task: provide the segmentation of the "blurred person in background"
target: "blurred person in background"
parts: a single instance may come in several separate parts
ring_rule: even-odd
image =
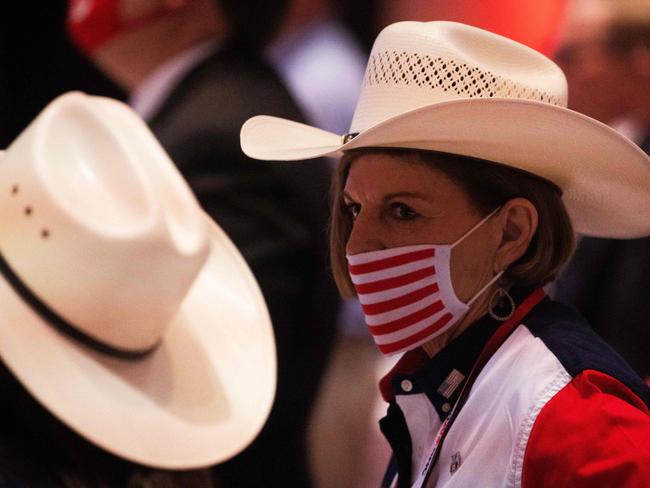
[[[265,486],[278,479],[286,486],[309,487],[305,442],[306,424],[333,341],[338,300],[326,266],[326,228],[329,167],[323,160],[314,166],[268,165],[244,157],[238,144],[241,123],[257,111],[279,116],[304,117],[279,78],[261,54],[280,25],[288,6],[285,0],[106,0],[97,2],[71,1],[67,25],[72,39],[106,74],[129,92],[131,104],[148,123],[191,186],[204,209],[224,228],[250,264],[268,303],[276,335],[279,362],[277,397],[269,421],[253,445],[233,460],[216,468],[217,479],[225,486]]]
[[[557,61],[566,74],[570,93],[570,107],[611,125],[637,143],[646,153],[650,153],[650,3],[646,0],[575,0],[571,6],[561,46],[556,55]],[[558,299],[576,305],[599,334],[603,336],[634,368],[646,381],[650,383],[650,301],[647,294],[650,289],[650,238],[624,240],[583,237],[579,243],[574,257],[554,286],[554,292]]]
[[[359,88],[365,69],[366,54],[340,17],[335,0],[291,0],[289,7],[287,17],[279,34],[267,50],[269,58],[309,121],[335,132],[345,132],[349,126],[353,113],[352,109],[359,95]]]

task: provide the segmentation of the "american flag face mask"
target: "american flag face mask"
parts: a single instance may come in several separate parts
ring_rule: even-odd
[[[381,352],[387,355],[393,355],[416,348],[446,331],[467,313],[472,303],[504,273],[499,273],[466,303],[459,300],[453,289],[450,272],[451,250],[497,212],[498,207],[452,244],[431,244],[397,247],[383,250],[347,255],[349,273],[361,304],[369,330]]]

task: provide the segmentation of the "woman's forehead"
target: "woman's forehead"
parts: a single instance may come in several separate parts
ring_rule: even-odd
[[[443,172],[408,155],[376,152],[360,155],[352,160],[345,186],[345,193],[378,194],[401,192],[413,192],[431,194],[461,190],[459,186],[446,176]]]

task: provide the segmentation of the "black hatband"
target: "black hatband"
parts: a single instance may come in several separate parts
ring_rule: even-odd
[[[122,359],[140,359],[150,354],[158,345],[158,342],[151,347],[144,350],[129,350],[113,347],[86,334],[59,315],[53,310],[36,295],[28,287],[13,270],[5,259],[1,252],[0,254],[0,272],[18,295],[43,319],[48,323],[64,334],[80,343],[93,349],[98,352]]]

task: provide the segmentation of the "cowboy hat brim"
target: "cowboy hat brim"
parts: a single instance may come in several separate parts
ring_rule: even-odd
[[[365,130],[345,144],[342,137],[304,124],[267,116],[252,117],[241,128],[241,145],[244,153],[253,158],[264,160],[300,160],[324,156],[339,157],[349,150],[374,147],[414,148],[462,155],[503,164],[529,172],[552,181],[562,189],[564,202],[577,232],[586,235],[616,238],[634,238],[650,234],[650,158],[634,143],[608,126],[577,112],[551,104],[519,99],[490,98],[486,99],[460,99],[432,104],[397,115]]]
[[[36,399],[71,429],[109,452],[144,465],[170,469],[186,469],[211,465],[233,457],[254,439],[266,420],[274,398],[276,381],[275,343],[270,318],[257,283],[242,257],[223,231],[207,217],[211,245],[209,257],[158,347],[150,355],[138,360],[117,359],[95,351],[74,341],[47,323],[24,302],[4,278],[0,275],[0,358]]]

